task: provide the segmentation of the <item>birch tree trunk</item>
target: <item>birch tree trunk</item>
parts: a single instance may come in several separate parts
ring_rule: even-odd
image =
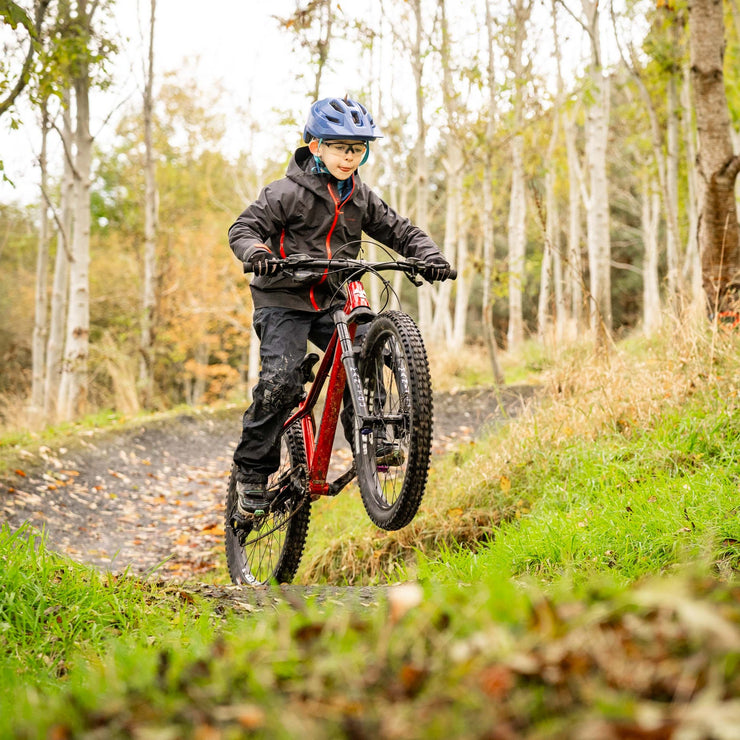
[[[483,210],[481,218],[481,226],[483,234],[482,319],[483,333],[495,382],[501,385],[504,381],[498,360],[498,353],[493,324],[491,289],[494,267],[494,245],[493,192],[493,167],[492,163],[495,128],[498,117],[495,77],[494,38],[494,26],[490,0],[486,0],[485,6],[488,54],[487,76],[488,80],[488,116],[486,130],[485,160],[482,192]]]
[[[589,72],[593,101],[587,111],[585,133],[585,145],[589,184],[589,195],[587,203],[587,241],[589,261],[589,282],[591,327],[598,347],[604,346],[612,327],[610,262],[611,257],[609,200],[606,157],[607,152],[610,91],[609,79],[604,73],[601,60],[599,9],[598,0],[581,0],[591,44],[591,63]]]
[[[523,82],[525,67],[523,56],[523,46],[532,5],[531,0],[515,0],[510,21],[513,26],[513,46],[509,55],[510,71],[515,84],[513,125],[514,133],[511,144],[511,163],[512,177],[508,226],[509,272],[509,322],[507,334],[509,349],[515,351],[520,347],[524,339],[523,298],[523,288],[525,272],[526,226],[526,198],[524,178],[523,145],[523,136],[521,132],[523,124]]]
[[[569,192],[568,215],[567,272],[566,293],[569,300],[572,323],[572,330],[568,335],[570,339],[581,335],[583,327],[583,274],[581,252],[582,219],[581,212],[581,186],[582,176],[576,142],[577,131],[574,111],[566,111],[563,120],[567,156]]]
[[[153,101],[154,53],[154,36],[156,9],[156,0],[151,0],[150,12],[148,62],[143,102],[145,156],[144,251],[144,269],[142,297],[139,378],[140,400],[146,408],[151,406],[154,392],[153,371],[153,325],[156,297],[155,292],[156,270],[156,244],[158,220],[158,195],[156,181],[156,167],[153,143]]]
[[[411,61],[415,87],[417,132],[416,153],[417,174],[416,189],[416,225],[428,234],[428,166],[425,147],[426,141],[426,125],[424,109],[423,66],[424,59],[422,46],[423,40],[423,24],[421,0],[409,0],[415,20],[415,34],[413,38],[411,49]],[[423,286],[417,291],[419,320],[419,325],[422,332],[427,333],[431,330],[432,316],[431,293]]]
[[[685,254],[683,281],[690,286],[690,300],[693,310],[703,310],[705,302],[702,284],[701,262],[698,244],[698,209],[696,176],[696,147],[694,131],[694,115],[691,103],[690,76],[689,64],[683,68],[681,97],[683,132],[684,143],[686,154],[688,194],[686,208],[688,215],[688,233]]]
[[[691,0],[689,6],[690,59],[698,135],[698,150],[696,164],[700,214],[698,228],[698,241],[702,262],[703,286],[711,315],[731,306],[736,298],[740,268],[740,230],[738,226],[734,187],[740,167],[740,157],[734,155],[729,131],[730,120],[723,79],[724,33],[723,5],[721,0]]]
[[[73,137],[70,110],[71,96],[68,88],[63,93],[62,114],[63,118],[62,131],[63,148],[65,152],[64,165],[61,188],[60,211],[61,216],[58,229],[50,312],[44,387],[44,417],[50,422],[57,419],[67,310],[73,224],[74,179],[71,158]]]
[[[553,283],[554,254],[556,249],[558,223],[556,210],[555,187],[555,169],[552,165],[559,132],[560,111],[558,98],[555,105],[553,113],[554,121],[545,157],[545,214],[543,254],[541,270],[539,299],[538,300],[538,337],[541,342],[545,342],[550,337],[551,321],[551,287]]]
[[[643,178],[642,217],[642,226],[644,249],[643,274],[643,331],[649,337],[661,326],[661,315],[658,268],[659,252],[658,230],[659,226],[660,207],[659,192],[654,182],[646,174]]]
[[[515,351],[522,345],[524,338],[523,299],[523,284],[525,264],[526,228],[526,197],[524,183],[523,160],[523,139],[521,135],[514,135],[511,146],[511,161],[512,177],[508,223],[509,301],[509,318],[507,334],[509,351]]]
[[[458,238],[457,251],[457,263],[458,277],[455,282],[455,295],[451,344],[452,348],[462,348],[465,343],[467,332],[467,321],[469,305],[469,285],[466,275],[468,259],[467,232],[463,210],[461,206],[458,211],[458,219],[457,232]]]
[[[90,204],[90,180],[92,156],[92,140],[89,127],[89,63],[84,50],[77,59],[77,71],[73,80],[75,102],[76,124],[74,136],[75,152],[73,176],[74,180],[74,223],[70,277],[69,307],[60,393],[60,418],[67,420],[84,414],[87,408],[89,339],[89,258],[91,213]],[[77,19],[81,26],[84,39],[87,46],[91,20],[86,0],[77,0]]]
[[[557,1],[552,0],[551,7],[553,40],[557,70],[557,91],[555,104],[556,118],[548,149],[546,165],[546,237],[552,253],[552,270],[555,307],[555,342],[560,343],[566,335],[568,313],[565,301],[561,247],[561,237],[560,220],[555,193],[556,178],[553,163],[561,122],[564,113],[563,106],[565,99],[561,60],[560,36],[557,20]]]
[[[667,84],[666,164],[666,203],[665,207],[666,221],[667,284],[669,295],[668,305],[672,308],[674,315],[678,315],[682,292],[679,247],[679,230],[678,223],[679,201],[679,109],[677,73],[672,69]]]
[[[459,253],[461,215],[462,209],[463,174],[464,161],[458,128],[459,112],[450,63],[450,48],[451,44],[447,19],[445,0],[437,0],[440,12],[441,42],[442,90],[446,121],[444,166],[447,184],[443,251],[450,264],[458,270],[457,284],[461,283],[464,279],[459,261],[464,258]],[[462,346],[462,340],[457,345],[450,310],[450,300],[452,289],[452,281],[445,281],[436,286],[436,307],[432,331],[432,338],[438,340],[444,335],[448,342],[455,346]]]
[[[680,287],[679,280],[678,218],[678,130],[677,97],[675,75],[671,72],[666,91],[666,110],[667,116],[665,137],[662,128],[654,102],[633,60],[630,68],[632,75],[636,82],[650,122],[653,154],[665,212],[666,236],[667,289],[668,303],[674,315],[678,315]]]
[[[45,99],[41,105],[41,147],[39,161],[41,180],[41,205],[39,215],[39,236],[37,256],[35,295],[35,312],[32,345],[32,375],[31,413],[37,422],[43,413],[44,395],[45,354],[48,337],[48,293],[49,231],[48,205],[45,199],[48,192],[47,146],[49,126],[48,104]]]

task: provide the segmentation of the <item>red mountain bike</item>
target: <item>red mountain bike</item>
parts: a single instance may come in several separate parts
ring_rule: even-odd
[[[268,481],[268,490],[273,496],[268,510],[244,526],[237,526],[234,517],[237,501],[235,473],[232,467],[226,502],[225,546],[230,577],[235,584],[262,584],[272,582],[290,582],[298,569],[307,537],[312,503],[322,496],[335,496],[356,477],[365,509],[373,524],[387,531],[406,527],[417,513],[425,490],[432,443],[433,402],[428,362],[421,334],[411,317],[396,309],[375,314],[370,307],[361,279],[367,273],[378,276],[384,285],[387,304],[393,288],[381,272],[402,271],[415,285],[423,284],[418,276],[427,264],[417,259],[376,263],[351,259],[314,259],[304,255],[296,255],[274,262],[281,271],[291,271],[297,277],[307,272],[339,275],[347,298],[345,306],[333,313],[335,330],[314,378],[313,368],[320,356],[307,354],[302,366],[305,382],[313,382],[297,410],[284,424],[281,445],[281,467]],[[330,484],[327,477],[345,386],[349,391],[354,411],[353,462],[349,469]],[[369,323],[357,359],[354,350],[354,338],[359,324]],[[326,396],[318,430],[315,415],[316,405],[326,384]]]

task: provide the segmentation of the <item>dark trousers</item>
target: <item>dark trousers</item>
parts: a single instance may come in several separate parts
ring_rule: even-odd
[[[234,461],[238,470],[237,475],[246,479],[270,475],[278,469],[280,462],[280,433],[283,425],[302,398],[303,388],[300,365],[306,353],[308,339],[322,350],[326,349],[334,330],[334,324],[329,312],[307,312],[276,307],[266,307],[255,310],[253,322],[260,344],[261,369],[258,382],[253,391],[253,402],[243,415],[243,426],[241,439],[234,453]],[[345,392],[345,408],[352,406]],[[349,420],[343,413],[345,428]]]

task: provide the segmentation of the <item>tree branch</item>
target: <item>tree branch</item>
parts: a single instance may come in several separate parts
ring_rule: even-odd
[[[0,116],[8,110],[26,86],[30,78],[31,66],[35,50],[36,39],[40,38],[43,19],[51,0],[40,0],[36,10],[35,23],[33,26],[21,21],[28,32],[30,37],[28,51],[18,79],[14,87],[0,103]],[[8,3],[22,13],[22,9],[13,2]],[[23,16],[27,17],[23,12]]]
[[[735,156],[730,159],[723,169],[724,169],[724,175],[734,182],[740,173],[740,156]]]

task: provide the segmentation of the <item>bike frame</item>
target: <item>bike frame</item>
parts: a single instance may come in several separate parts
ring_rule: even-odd
[[[353,342],[357,331],[357,319],[367,317],[370,307],[364,287],[360,281],[354,280],[347,283],[348,297],[343,309],[335,310],[332,316],[336,327],[306,398],[302,401],[297,410],[284,424],[283,431],[296,422],[300,422],[306,449],[309,494],[316,497],[334,495],[327,480],[329,465],[345,388],[349,377],[349,388],[356,416],[362,423],[362,431],[370,431],[372,427],[359,375],[354,358]],[[325,403],[317,433],[314,410],[322,390],[328,380],[328,384]]]

